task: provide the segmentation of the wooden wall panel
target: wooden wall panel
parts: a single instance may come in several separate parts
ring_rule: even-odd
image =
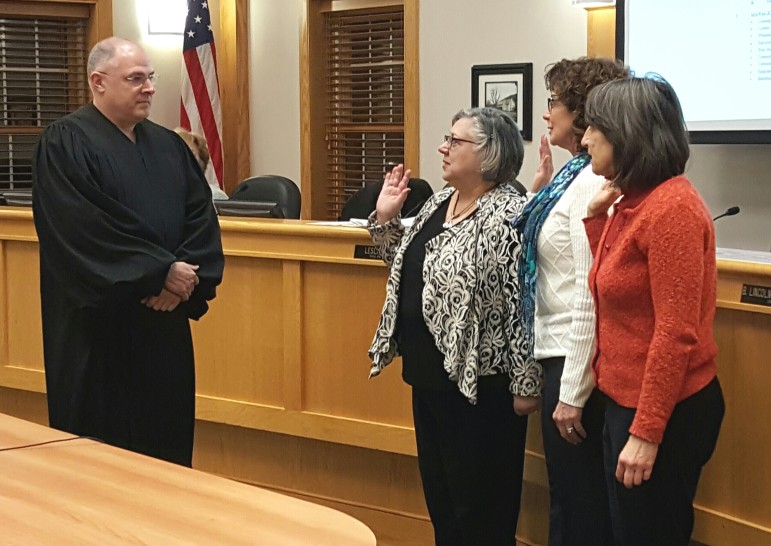
[[[7,317],[7,359],[8,365],[18,368],[43,371],[42,339],[42,325],[40,313],[40,286],[38,248],[36,243],[13,241],[7,241],[5,245],[6,257],[5,263],[7,284],[7,291],[5,312]]]
[[[217,36],[218,71],[222,108],[222,137],[224,156],[224,189],[229,196],[235,187],[243,180],[250,176],[251,169],[250,158],[251,142],[249,75],[249,0],[219,0],[220,12],[220,27]]]
[[[8,283],[3,280],[7,278],[6,257],[6,248],[9,241],[0,241],[0,365],[5,366],[9,360],[9,349],[8,322],[10,318],[8,307],[8,293],[11,289]]]
[[[771,360],[769,356],[771,332],[771,315],[745,312],[729,309],[719,309],[715,323],[716,340],[720,349],[718,361],[719,375],[726,403],[726,414],[716,452],[704,471],[696,504],[719,513],[741,514],[744,519],[771,530],[771,463],[767,460],[771,450],[771,385]],[[731,373],[740,361],[742,373]]]
[[[325,127],[326,89],[325,85],[326,69],[324,63],[315,61],[326,58],[323,19],[323,13],[333,10],[354,9],[402,4],[404,8],[405,39],[405,85],[404,156],[405,162],[413,171],[413,176],[419,176],[420,141],[419,134],[420,109],[419,82],[419,0],[303,0],[304,4],[300,53],[300,99],[301,189],[303,197],[301,218],[306,219],[316,219],[327,218],[326,158]]]
[[[419,0],[404,0],[404,21],[405,33],[404,37],[405,57],[405,85],[404,158],[406,168],[411,168],[414,177],[420,177],[420,87],[419,76],[420,72],[419,63],[419,29],[420,25]]]
[[[112,18],[112,0],[3,0],[0,4],[0,15],[19,14],[43,16],[74,17],[82,17],[87,14],[89,18],[87,33],[87,48],[89,49],[99,41],[112,35],[113,31]]]
[[[197,368],[197,393],[202,396],[282,407],[283,376],[282,371],[284,345],[282,337],[283,332],[282,267],[279,261],[228,256],[226,260],[226,281],[218,290],[218,299],[211,302],[210,311],[201,321],[193,322]],[[219,332],[214,336],[206,334],[213,331]],[[224,306],[218,302],[228,302]]]
[[[385,296],[385,272],[383,268],[355,267],[335,264],[309,263],[304,267],[303,300],[304,304],[303,337],[303,407],[305,411],[405,427],[412,426],[410,392],[401,379],[401,362],[398,358],[378,378],[368,379],[370,364],[367,354]],[[382,404],[382,400],[389,400],[389,404]]]
[[[614,6],[607,8],[597,8],[588,10],[587,19],[587,55],[594,57],[602,57],[615,58],[615,23],[616,11]]]

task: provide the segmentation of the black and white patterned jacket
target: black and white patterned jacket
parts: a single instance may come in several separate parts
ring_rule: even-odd
[[[466,220],[444,231],[427,243],[423,274],[423,317],[439,349],[445,357],[443,365],[451,380],[457,382],[460,391],[474,404],[477,400],[477,377],[505,373],[511,376],[511,393],[523,396],[540,395],[541,367],[533,361],[526,362],[527,346],[518,318],[519,293],[516,267],[520,250],[520,234],[506,221],[521,212],[526,200],[506,183],[479,197],[477,212]],[[410,228],[403,228],[399,216],[383,226],[377,224],[375,214],[370,216],[368,229],[390,271],[386,289],[386,298],[377,330],[369,352],[372,363],[370,377],[378,375],[399,353],[394,333],[398,314],[399,292],[404,253],[414,236],[442,203],[452,195],[454,189],[448,188],[432,196],[425,204]]]

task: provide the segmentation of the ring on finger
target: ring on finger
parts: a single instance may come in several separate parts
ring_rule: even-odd
[[[572,434],[574,431],[575,430],[574,427],[567,427],[566,430],[567,434]]]

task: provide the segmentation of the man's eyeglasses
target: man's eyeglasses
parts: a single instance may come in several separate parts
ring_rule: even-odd
[[[154,73],[148,75],[143,73],[137,73],[129,76],[122,78],[127,82],[134,87],[141,87],[145,85],[145,83],[149,81],[152,85],[156,85],[158,81],[158,74]],[[106,75],[110,75],[109,73],[99,72],[101,74]]]
[[[453,148],[456,143],[460,142],[464,142],[474,144],[479,144],[475,142],[470,140],[469,140],[456,137],[452,135],[444,135],[444,142],[448,148]]]
[[[547,108],[549,112],[551,112],[553,107],[554,103],[561,103],[560,99],[556,97],[551,97],[547,98]]]
[[[141,74],[135,74],[127,77],[124,79],[133,86],[139,87],[144,85],[148,80],[152,85],[156,85],[158,82],[158,75],[154,73],[149,75]]]

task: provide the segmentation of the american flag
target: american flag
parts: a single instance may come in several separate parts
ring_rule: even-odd
[[[188,11],[186,20],[183,49],[182,88],[180,125],[187,130],[204,135],[210,152],[211,160],[206,172],[207,181],[211,184],[223,188],[223,151],[221,139],[222,131],[222,116],[217,72],[216,53],[208,2],[204,0],[188,0]]]

